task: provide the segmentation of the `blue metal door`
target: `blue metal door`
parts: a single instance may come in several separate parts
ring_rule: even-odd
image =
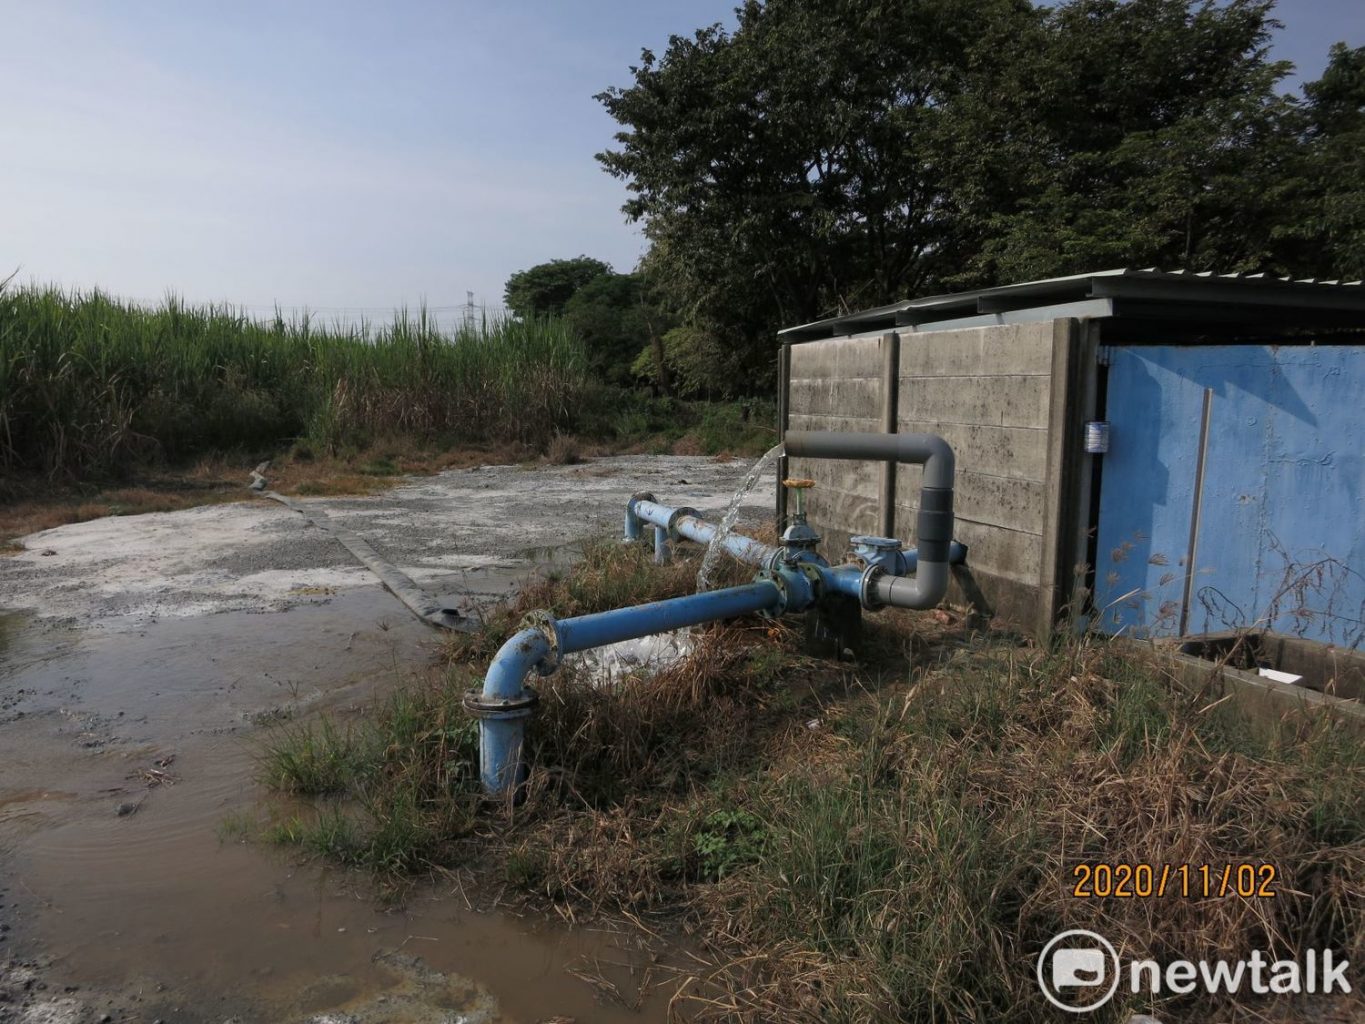
[[[1365,346],[1191,346],[1121,346],[1110,350],[1106,411],[1113,435],[1102,469],[1095,591],[1102,629],[1134,635],[1176,635],[1183,621],[1187,634],[1259,627],[1350,647],[1365,645],[1365,372]],[[1199,486],[1200,448],[1206,399],[1209,416]]]

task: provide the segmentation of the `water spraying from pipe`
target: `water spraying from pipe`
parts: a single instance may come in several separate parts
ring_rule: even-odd
[[[888,607],[923,609],[935,606],[947,594],[950,565],[965,557],[965,549],[953,543],[954,454],[943,438],[924,434],[879,435],[789,431],[785,440],[756,461],[732,499],[719,527],[706,522],[693,508],[661,506],[650,494],[638,493],[628,501],[624,523],[624,540],[642,542],[646,524],[654,530],[658,553],[666,560],[670,541],[685,540],[708,544],[694,595],[559,620],[543,610],[526,616],[522,629],[502,646],[490,665],[482,687],[466,693],[463,706],[479,720],[481,776],[487,793],[504,800],[516,799],[528,771],[522,752],[527,719],[534,714],[540,697],[524,682],[530,674],[551,675],[563,656],[651,636],[660,637],[696,625],[757,613],[771,617],[804,613],[811,643],[834,642],[841,651],[858,629],[861,611]],[[818,553],[819,535],[805,520],[804,493],[814,481],[792,478],[782,484],[796,494],[796,508],[777,547],[732,532],[741,502],[767,468],[787,450],[800,457],[905,462],[924,466],[916,530],[918,549],[906,552],[896,538],[857,537],[854,560],[833,567]],[[714,563],[722,551],[761,569],[751,584],[708,590]]]
[[[731,532],[738,518],[741,504],[744,498],[753,488],[761,477],[784,452],[784,445],[780,442],[758,459],[732,497],[729,505],[706,549],[696,577],[696,592],[701,593],[710,589],[710,580],[724,548],[724,542]]]

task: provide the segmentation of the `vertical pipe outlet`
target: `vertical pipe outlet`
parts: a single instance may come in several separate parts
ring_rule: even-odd
[[[535,691],[524,684],[531,669],[553,668],[551,640],[541,627],[527,627],[518,632],[503,645],[489,666],[482,690],[471,690],[465,694],[463,703],[466,710],[480,722],[480,776],[485,793],[504,796],[514,793],[525,780],[527,769],[522,753],[526,721],[534,712],[539,699]]]
[[[899,333],[891,332],[882,337],[883,359],[881,388],[882,414],[882,431],[887,434],[896,434],[898,429],[898,409],[900,338]],[[890,459],[882,463],[881,470],[879,511],[880,531],[882,536],[895,537],[895,506],[898,461]]]

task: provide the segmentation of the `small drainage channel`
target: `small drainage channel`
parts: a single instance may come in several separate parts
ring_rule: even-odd
[[[1156,645],[1170,654],[1175,675],[1189,688],[1204,690],[1215,680],[1225,694],[1234,695],[1240,707],[1252,714],[1275,720],[1295,711],[1324,711],[1335,714],[1350,727],[1365,733],[1365,656],[1360,652],[1280,634],[1226,632],[1159,641]]]

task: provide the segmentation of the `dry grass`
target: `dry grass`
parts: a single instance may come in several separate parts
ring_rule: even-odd
[[[748,804],[770,829],[765,855],[752,873],[701,895],[704,918],[718,923],[716,947],[736,957],[721,987],[732,996],[713,1006],[724,1018],[762,1020],[777,1005],[810,1008],[787,1018],[819,1020],[1043,1019],[1048,1015],[1028,969],[1046,939],[1067,927],[1090,928],[1110,938],[1126,957],[1209,959],[1262,949],[1293,957],[1308,947],[1333,947],[1356,961],[1365,945],[1365,807],[1361,806],[1365,766],[1358,740],[1327,720],[1293,722],[1261,735],[1227,709],[1211,709],[1173,686],[1156,664],[1132,664],[1098,642],[1058,656],[1008,645],[968,651],[906,688],[846,703],[816,753],[802,738],[757,779]],[[1080,899],[1071,895],[1077,863],[1235,864],[1274,863],[1283,882],[1280,896],[1270,899]],[[1213,1005],[1179,1001],[1158,1007],[1161,1020],[1207,1020]],[[1233,1019],[1255,1019],[1251,1006],[1221,1008]]]
[[[701,438],[694,432],[688,432],[672,444],[672,454],[691,456],[706,454],[705,446]]]
[[[566,434],[556,434],[551,440],[547,448],[545,458],[548,463],[554,465],[575,465],[583,461],[582,446],[578,439]]]
[[[499,887],[572,920],[603,913],[672,923],[703,944],[708,960],[685,985],[684,1001],[697,1018],[745,1021],[1033,1021],[1051,1018],[1032,977],[1033,960],[1048,938],[1067,927],[1091,928],[1115,941],[1124,957],[1195,958],[1332,947],[1354,962],[1365,956],[1365,750],[1330,718],[1297,718],[1261,728],[1176,686],[1158,663],[1092,639],[1045,650],[1014,640],[973,636],[951,620],[899,614],[874,630],[863,662],[850,666],[802,657],[789,628],[756,620],[703,630],[696,655],[654,676],[596,688],[564,672],[539,682],[543,701],[529,738],[533,766],[524,804],[463,816],[471,790],[410,789],[404,780],[437,778],[432,733],[380,720],[378,733],[398,770],[347,790],[368,802],[358,824],[341,826],[331,811],[294,835],[312,849],[370,849],[382,833],[385,864],[471,864]],[[452,641],[450,672],[423,700],[447,710],[529,607],[573,615],[689,591],[695,566],[684,561],[656,569],[642,547],[592,546],[574,573],[535,584],[477,635]],[[1235,864],[1274,863],[1281,883],[1275,899],[1083,899],[1071,895],[1077,863]],[[1275,1007],[1184,999],[1145,1007],[1117,1002],[1093,1020],[1121,1020],[1128,1011],[1154,1012],[1162,1021],[1251,1020]],[[418,852],[403,856],[394,843],[411,836]],[[452,721],[424,708],[415,719]]]

